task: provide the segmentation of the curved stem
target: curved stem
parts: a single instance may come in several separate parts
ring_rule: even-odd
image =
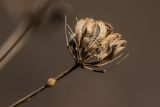
[[[30,101],[31,99],[32,98],[37,95],[39,94],[46,89],[52,87],[46,84],[44,85],[43,85],[39,88],[35,90],[29,94],[19,100],[12,104],[7,107],[16,107],[22,104],[23,103]],[[61,79],[72,72],[73,71],[80,66],[80,65],[76,63],[75,65],[64,71],[57,76],[55,77],[55,81],[57,81]],[[53,87],[55,84],[52,86]]]

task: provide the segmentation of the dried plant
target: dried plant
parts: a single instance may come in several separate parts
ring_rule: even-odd
[[[65,30],[67,45],[69,51],[71,55],[74,59],[75,63],[72,67],[61,73],[57,76],[54,78],[49,78],[46,84],[29,94],[23,98],[17,101],[8,107],[15,107],[29,100],[33,97],[41,92],[46,89],[54,86],[56,82],[64,77],[68,74],[75,70],[76,68],[80,67],[85,68],[89,70],[102,73],[106,72],[106,69],[103,69],[99,70],[98,68],[106,65],[116,60],[118,60],[117,64],[112,65],[114,66],[118,64],[128,56],[124,56],[124,54],[119,54],[126,46],[126,40],[123,40],[121,35],[118,33],[114,33],[111,25],[100,20],[95,20],[91,18],[80,19],[79,21],[77,18],[77,23],[75,27],[75,32],[72,31],[70,27],[67,23],[67,19],[65,16]]]
[[[104,72],[107,70],[98,70],[91,68],[94,67],[101,67],[110,63],[114,61],[123,56],[123,54],[120,54],[120,55],[116,57],[116,55],[120,53],[126,46],[126,40],[122,40],[122,35],[118,33],[114,33],[113,30],[112,26],[108,23],[106,23],[100,20],[95,20],[91,18],[84,18],[86,19],[81,19],[78,21],[77,19],[77,23],[75,28],[75,32],[72,31],[70,27],[66,22],[65,24],[65,28],[67,44],[69,51],[72,56],[77,64],[78,64],[83,68],[97,72]],[[67,32],[67,27],[69,30],[69,32]]]

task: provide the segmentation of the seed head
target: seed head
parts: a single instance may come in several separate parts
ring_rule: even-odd
[[[113,30],[112,26],[108,23],[106,23],[100,20],[95,20],[91,18],[84,18],[86,19],[81,19],[78,21],[77,19],[77,23],[75,27],[75,31],[74,33],[66,22],[66,35],[67,43],[69,50],[71,54],[74,58],[76,62],[77,63],[88,69],[93,70],[92,68],[88,68],[91,67],[97,67],[105,65],[109,63],[122,56],[123,55],[116,57],[126,46],[126,40],[124,40],[122,39],[122,35],[118,33],[114,33]],[[67,27],[70,31],[68,33],[67,31]],[[105,62],[105,63],[102,62],[106,61]],[[68,35],[69,33],[69,37]]]

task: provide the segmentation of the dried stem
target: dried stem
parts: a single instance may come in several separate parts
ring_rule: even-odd
[[[44,85],[42,86],[29,94],[26,96],[17,101],[16,102],[9,106],[7,107],[16,107],[25,102],[27,102],[33,97],[47,88],[49,87],[46,85]]]
[[[39,88],[35,90],[29,94],[17,101],[9,106],[7,107],[16,107],[22,104],[23,103],[30,101],[31,99],[32,98],[37,95],[39,94],[46,89],[54,86],[56,84],[52,84],[52,86],[47,84],[43,85]],[[80,66],[79,64],[75,64],[75,65],[64,71],[56,77],[55,76],[55,81],[57,81],[61,79],[73,71]]]

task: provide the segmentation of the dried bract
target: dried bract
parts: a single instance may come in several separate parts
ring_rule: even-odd
[[[122,55],[122,54],[117,57],[116,57],[126,46],[126,40],[123,40],[121,34],[117,33],[114,33],[113,30],[112,26],[108,23],[106,23],[100,20],[95,20],[91,18],[84,18],[86,19],[81,19],[78,21],[77,19],[77,23],[75,27],[75,32],[73,32],[69,25],[66,22],[65,24],[65,28],[67,44],[69,50],[74,59],[75,59],[76,63],[80,64],[81,66],[90,70],[97,71],[99,71],[92,68],[94,67],[100,67],[104,65],[106,65],[123,56]],[[101,70],[98,72],[103,72],[106,70]],[[69,31],[67,30],[68,28],[69,30]]]

